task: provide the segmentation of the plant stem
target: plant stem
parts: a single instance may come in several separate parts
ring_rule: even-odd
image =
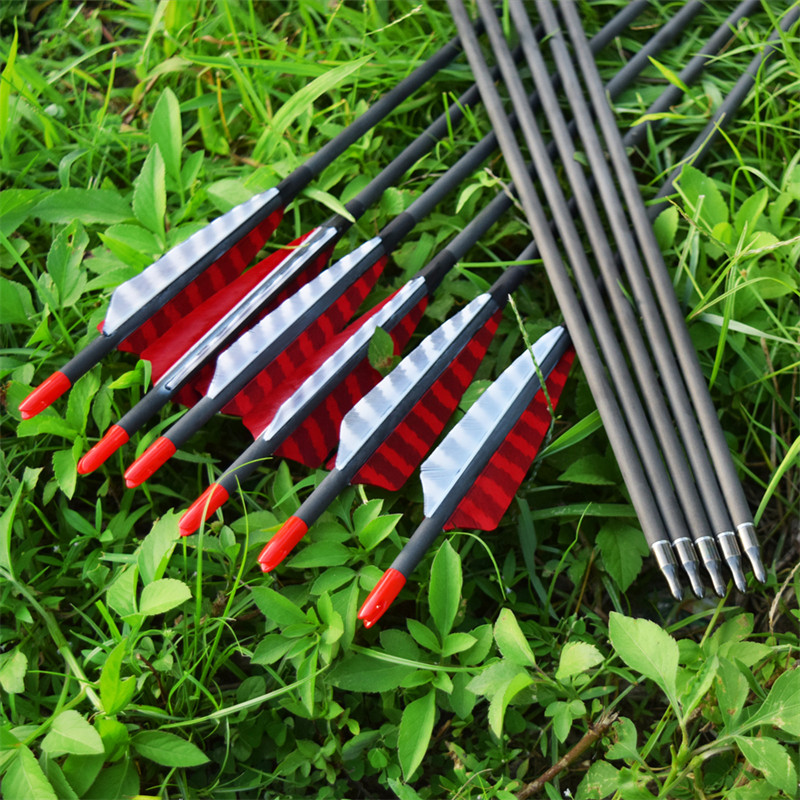
[[[524,800],[538,792],[557,775],[580,757],[587,749],[595,744],[610,728],[619,716],[615,713],[608,714],[604,712],[595,724],[591,725],[586,734],[557,762],[547,770],[537,779],[527,784],[516,794],[517,800]]]

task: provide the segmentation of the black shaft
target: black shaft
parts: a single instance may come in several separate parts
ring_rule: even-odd
[[[671,478],[694,541],[712,534],[703,505],[690,473],[657,377],[633,310],[621,287],[621,277],[598,210],[582,168],[576,158],[576,149],[566,132],[566,122],[555,94],[540,86],[544,108],[591,244],[604,281],[604,288],[618,322],[641,391],[670,474],[658,469],[650,474],[651,486]],[[624,263],[628,266],[640,263],[610,171],[607,167],[595,133],[588,107],[581,105],[581,89],[574,82],[575,74],[569,70],[569,56],[560,40],[553,10],[542,3],[540,10],[564,85],[566,95],[575,114],[600,196],[611,222],[611,226]],[[545,63],[536,43],[530,39],[531,28],[527,15],[518,0],[511,0],[511,13],[520,35],[535,82],[540,85]],[[659,329],[663,335],[657,312],[640,306],[640,311],[653,348],[658,351],[661,340],[656,339]],[[659,363],[672,361],[673,375],[661,374],[668,378],[676,377],[679,383],[673,388],[667,379],[666,390],[681,389],[680,375],[667,347]],[[652,439],[645,443],[654,449],[649,460],[655,459],[657,468],[661,464],[656,443]],[[678,540],[683,560],[696,561],[689,548]],[[621,385],[620,392],[629,391]]]
[[[651,226],[634,176],[617,129],[613,113],[603,93],[603,88],[574,7],[569,3],[562,3],[562,11],[591,100],[596,114],[647,265],[652,282],[688,387],[690,396],[724,496],[737,529],[752,530],[753,520],[704,377],[660,250]],[[741,103],[747,92],[747,83],[738,82],[729,99],[732,107]],[[750,554],[757,577],[764,574],[756,552]],[[748,71],[751,86],[756,73]],[[794,8],[794,20],[800,10]],[[793,22],[784,18],[784,24]]]
[[[598,289],[578,231],[548,154],[544,140],[532,115],[520,111],[522,131],[558,229],[591,320],[634,441],[637,446],[656,501],[671,538],[684,533],[685,522],[674,494],[626,363]],[[490,0],[478,0],[478,6],[495,55],[501,67],[505,83],[516,108],[520,109],[525,96],[521,80],[509,58],[509,50]],[[557,139],[560,132],[553,130]]]
[[[668,538],[652,493],[613,392],[607,379],[586,321],[547,221],[521,152],[513,135],[506,127],[506,114],[499,96],[493,84],[487,80],[487,69],[477,39],[469,33],[471,27],[469,18],[460,0],[447,0],[462,39],[462,43],[479,86],[488,112],[500,140],[502,149],[541,254],[547,274],[563,313],[578,356],[581,361],[633,503],[651,549],[662,552],[662,558],[671,558]],[[663,564],[674,572],[674,558],[671,563]]]

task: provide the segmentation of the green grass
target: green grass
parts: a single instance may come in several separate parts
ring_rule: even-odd
[[[254,564],[259,550],[324,473],[270,460],[201,534],[176,542],[177,515],[250,441],[237,419],[217,417],[140,490],[125,490],[121,471],[175,417],[174,407],[92,476],[76,476],[76,459],[147,390],[148,370],[128,354],[114,353],[41,416],[22,423],[17,408],[25,394],[93,337],[113,289],[174,243],[244,198],[279,181],[455,32],[443,4],[225,3],[3,4],[1,12],[3,66],[0,84],[0,298],[3,449],[0,453],[0,700],[0,769],[4,797],[292,797],[509,798],[559,760],[609,713],[620,719],[542,790],[547,797],[749,798],[797,797],[800,677],[798,670],[798,434],[800,203],[800,65],[795,27],[706,161],[687,174],[659,233],[711,391],[758,525],[770,579],[742,594],[672,603],[644,545],[579,365],[573,369],[547,449],[495,533],[454,532],[431,551],[382,623],[367,631],[355,619],[356,609],[423,516],[417,477],[400,493],[351,488],[343,494],[288,563],[267,577]],[[283,245],[339,208],[471,80],[459,59],[335,162],[291,208],[267,248]],[[747,25],[633,158],[645,197],[651,196],[754,54],[782,3],[774,2]],[[495,156],[411,235],[392,259],[374,301],[402,283],[508,182],[503,162]],[[441,288],[413,342],[476,295],[528,242],[520,210],[496,225]],[[379,230],[489,128],[478,109],[361,219],[336,250],[341,255]],[[543,275],[537,270],[507,311],[478,377],[489,380],[561,316]],[[664,3],[599,55],[600,71],[609,77],[677,5]],[[727,12],[713,4],[659,62],[675,73]],[[636,121],[665,83],[655,67],[614,105],[622,126]],[[585,6],[587,31],[595,31],[620,3]],[[336,69],[342,80],[318,95],[306,87]],[[173,96],[179,111],[181,148],[169,148],[175,134]]]

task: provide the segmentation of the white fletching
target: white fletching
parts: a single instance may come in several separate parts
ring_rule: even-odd
[[[103,335],[112,335],[123,325],[144,305],[154,299],[163,291],[191,265],[222,241],[277,196],[278,190],[273,188],[249,199],[216,219],[173,248],[138,275],[122,284],[113,292],[103,325]]]
[[[338,261],[301,288],[219,355],[213,377],[207,392],[208,397],[214,397],[241,374],[242,370],[283,337],[291,335],[291,331],[305,316],[309,323],[317,317],[373,264],[374,260],[366,257],[382,244],[380,237],[374,237]]]
[[[421,396],[441,373],[441,359],[450,344],[472,327],[477,330],[497,307],[490,294],[482,294],[428,336],[382,380],[353,407],[344,418],[340,430],[340,442],[336,462],[337,468],[343,469],[366,440],[381,426],[392,411],[407,402],[410,395],[415,394]]]
[[[433,516],[444,499],[451,494],[461,475],[466,472],[475,460],[481,458],[487,463],[492,453],[487,452],[487,443],[491,436],[499,432],[499,425],[508,429],[501,431],[504,439],[518,419],[518,414],[509,414],[509,409],[519,400],[523,399],[525,408],[540,388],[539,374],[534,363],[541,365],[548,354],[567,334],[563,327],[556,327],[540,337],[533,346],[533,358],[527,349],[501,374],[470,408],[421,466],[421,478],[424,500],[424,513],[427,518]]]
[[[377,312],[355,331],[353,335],[315,370],[281,406],[261,436],[265,441],[273,438],[293,418],[304,419],[329,392],[333,388],[331,384],[339,382],[342,376],[367,355],[369,343],[377,327],[391,327],[410,311],[428,292],[423,278],[415,278],[406,284]]]

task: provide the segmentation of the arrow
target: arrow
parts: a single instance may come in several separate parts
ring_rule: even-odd
[[[196,374],[246,329],[285,299],[292,290],[317,275],[326,264],[336,244],[366,210],[375,203],[389,186],[393,185],[460,122],[465,110],[480,100],[478,88],[474,85],[454,102],[345,206],[349,216],[336,215],[237,278],[231,285],[216,292],[162,337],[142,351],[141,356],[151,361],[155,385],[133,408],[129,410],[79,462],[78,471],[82,474],[90,473],[104,462],[171,399],[180,393],[186,405],[194,405],[202,396],[207,385],[197,384]]]
[[[191,533],[226,501],[239,482],[255,470],[260,460],[270,455],[273,451],[267,443],[257,441],[226,470],[219,482],[212,484],[184,515],[181,521],[181,531],[185,536]],[[484,231],[492,225],[509,206],[511,202],[506,194],[500,194],[484,210],[448,247],[450,254],[448,268],[461,258]],[[625,69],[624,81],[617,77],[609,83],[609,90],[616,94],[624,89],[627,84],[637,74],[632,64],[640,69],[649,62],[648,57],[677,33],[673,19],[634,57]],[[321,458],[335,445],[335,439],[330,435],[335,429],[336,419],[329,415],[324,420],[325,429],[329,432]],[[652,106],[653,111],[672,101],[673,92],[671,88]],[[630,143],[637,141],[642,135],[640,127],[629,132]],[[437,434],[429,434],[428,445],[417,454],[420,460]],[[292,523],[293,532],[286,535],[295,538],[303,525]],[[316,379],[312,377],[306,380],[306,386],[313,386]],[[373,469],[372,474],[373,481],[378,482],[378,473]],[[296,459],[309,464],[309,460],[294,454]],[[685,12],[681,24],[685,24],[688,18]],[[443,258],[448,256],[447,250],[439,254]],[[385,474],[380,485],[387,485]],[[248,424],[252,432],[256,426]],[[409,473],[413,467],[406,468]]]
[[[392,490],[399,488],[418,464],[442,429],[474,374],[481,359],[474,361],[471,373],[453,391],[454,373],[464,373],[464,366],[454,359],[459,347],[475,342],[474,333],[504,301],[511,286],[497,305],[466,308],[448,323],[451,327],[446,336],[444,327],[433,334],[345,416],[341,430],[341,442],[334,469],[276,534],[264,549],[259,559],[263,570],[269,571],[283,560],[340,491],[350,482],[368,483]],[[548,107],[558,103],[547,78],[538,88]],[[556,142],[572,139],[562,118],[563,125],[553,131]],[[535,244],[519,258],[524,261],[538,256]],[[698,591],[703,592],[694,569],[690,574]],[[472,328],[461,322],[455,324],[461,318],[471,320]],[[587,198],[591,196],[590,188],[584,184],[583,190]],[[554,158],[555,150],[551,145],[547,154]],[[568,209],[574,214],[577,205],[573,202]]]
[[[411,573],[443,529],[472,528],[489,531],[496,528],[518,488],[548,431],[574,356],[566,329],[561,325],[542,336],[529,351],[522,353],[478,399],[421,466],[425,518],[365,600],[357,615],[370,628],[385,612],[405,584]],[[540,388],[543,377],[547,388],[547,400]]]
[[[327,166],[457,56],[461,50],[456,36],[275,187],[257,195],[218,218],[167,253],[140,274],[122,284],[113,292],[100,335],[29,394],[19,406],[21,415],[25,420],[45,410],[80,377],[116,347],[141,349],[154,331],[165,331],[212,292],[224,286],[245,268],[281,220],[284,208]],[[475,30],[482,30],[479,22]]]
[[[340,430],[340,444],[334,468],[320,485],[270,541],[258,558],[263,571],[271,571],[284,559],[338,493],[352,480],[376,484],[393,491],[402,486],[444,427],[474,376],[498,325],[509,293],[518,287],[531,268],[527,263],[507,270],[490,290],[481,294],[422,341],[395,369],[359,400],[344,417]]]

